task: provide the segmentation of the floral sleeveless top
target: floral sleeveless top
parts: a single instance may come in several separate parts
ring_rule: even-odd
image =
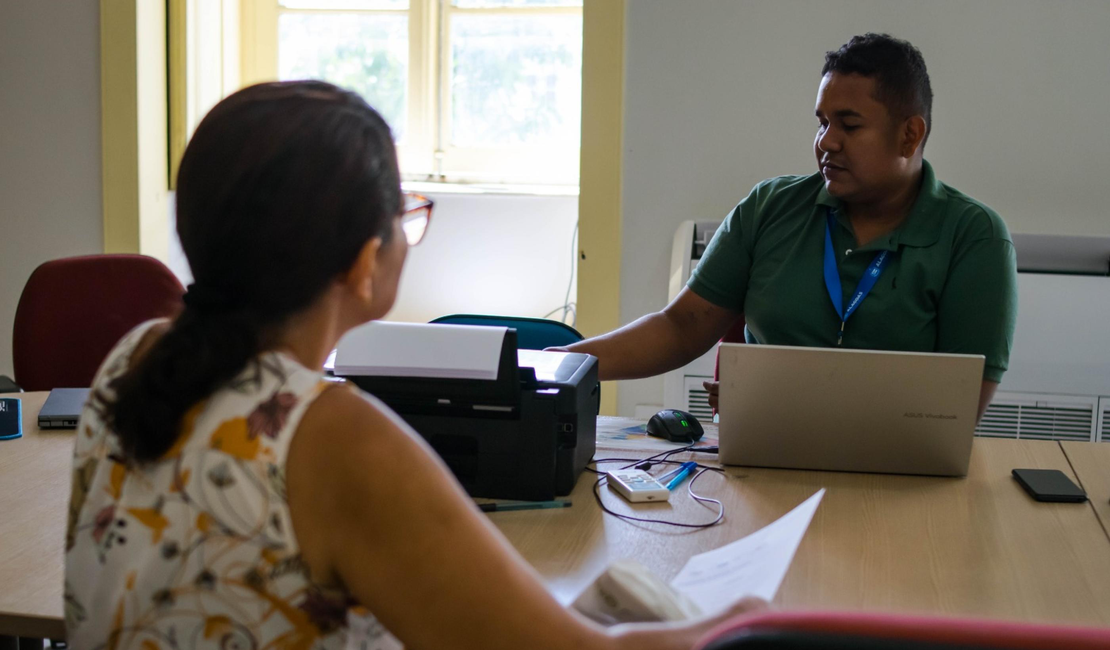
[[[195,648],[274,649],[397,648],[401,645],[343,591],[313,584],[301,560],[285,495],[285,459],[290,442],[306,409],[329,384],[319,372],[307,369],[282,352],[267,352],[254,359],[237,378],[191,409],[183,419],[179,439],[160,461],[138,466],[124,460],[116,434],[105,424],[103,405],[115,399],[111,383],[127,370],[132,351],[156,320],[131,331],[110,354],[94,379],[92,396],[81,415],[75,446],[65,556],[65,613],[69,644],[76,649],[160,649]]]

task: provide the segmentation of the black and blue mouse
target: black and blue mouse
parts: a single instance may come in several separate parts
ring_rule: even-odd
[[[664,409],[651,417],[646,427],[647,433],[651,436],[658,437],[673,442],[694,443],[701,439],[704,432],[701,424],[691,413],[672,409]]]

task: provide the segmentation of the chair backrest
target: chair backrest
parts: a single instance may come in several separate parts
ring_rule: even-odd
[[[695,646],[696,650],[850,650],[1043,650],[1065,648],[1072,650],[1104,650],[1110,646],[1110,629],[1016,623],[1004,621],[857,613],[815,612],[767,612],[739,617],[713,630]]]
[[[17,307],[13,330],[13,363],[16,382],[27,391],[46,390],[58,387],[89,387],[101,363],[119,339],[138,324],[154,318],[175,316],[181,309],[184,289],[172,272],[155,258],[138,255],[94,255],[59,259],[42,264],[32,273],[25,286]]]
[[[578,331],[562,322],[536,318],[463,314],[454,314],[433,319],[432,323],[463,325],[494,326],[515,328],[517,332],[517,348],[522,349],[541,350],[548,347],[564,346],[578,342],[584,338]]]

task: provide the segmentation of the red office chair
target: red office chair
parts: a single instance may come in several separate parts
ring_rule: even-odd
[[[39,266],[28,279],[17,307],[13,332],[13,364],[16,383],[26,391],[48,390],[57,387],[89,387],[101,363],[119,339],[135,326],[152,318],[175,316],[181,309],[184,289],[172,272],[155,258],[138,255],[90,255],[49,261]]]
[[[696,650],[1000,650],[1105,650],[1110,647],[1110,629],[1038,625],[998,621],[929,617],[918,617],[860,613],[798,612],[765,612],[760,614],[741,616],[713,630],[695,646]]]

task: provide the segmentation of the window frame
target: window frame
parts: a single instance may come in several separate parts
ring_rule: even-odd
[[[217,102],[241,87],[240,22],[240,0],[216,0],[202,5],[198,0],[167,0],[167,31],[169,150],[169,189],[176,190],[176,174],[186,145],[199,121]]]
[[[455,7],[450,0],[409,0],[409,10],[339,9],[299,9],[282,7],[280,0],[242,0],[241,23],[242,81],[247,84],[278,78],[278,23],[282,14],[407,14],[409,25],[409,67],[406,137],[396,145],[404,180],[433,182],[578,186],[580,147],[578,141],[566,146],[521,145],[492,147],[457,147],[450,144],[451,123],[450,24],[453,15],[583,15],[583,7],[521,7],[467,8]]]
[[[441,105],[439,120],[441,131],[441,145],[437,152],[441,159],[441,170],[447,178],[477,176],[476,181],[496,181],[507,178],[532,184],[577,185],[580,150],[577,142],[573,147],[546,147],[535,145],[521,145],[490,147],[456,147],[449,142],[452,130],[451,77],[447,72],[451,69],[450,30],[452,17],[462,15],[575,15],[582,17],[582,7],[461,8],[452,6],[451,0],[431,1],[440,5],[443,13],[443,29],[440,42],[440,68],[443,72],[439,89]],[[540,174],[554,182],[546,183],[538,182],[534,173],[520,178],[518,169],[538,169]]]

